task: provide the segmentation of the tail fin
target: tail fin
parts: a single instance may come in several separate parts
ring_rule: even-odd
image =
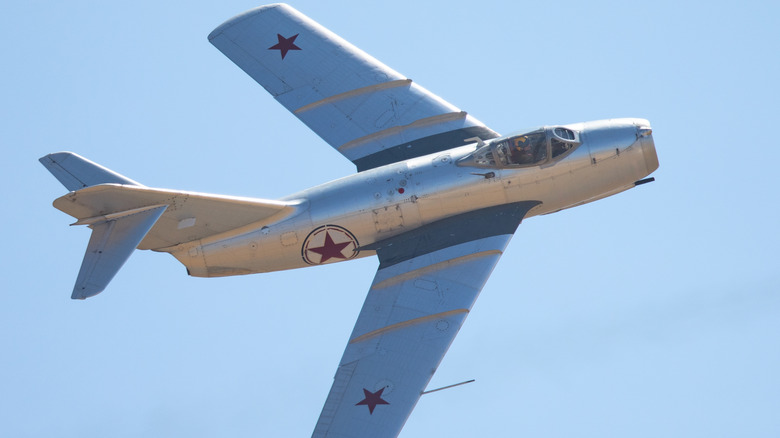
[[[70,191],[75,191],[83,188],[105,183],[114,183],[118,184],[142,186],[143,185],[76,154],[71,152],[59,152],[44,156],[38,160]]]
[[[71,297],[75,299],[84,299],[102,292],[165,210],[168,205],[159,205],[126,211],[91,219],[87,218],[77,223],[87,225],[93,229]],[[132,180],[71,152],[59,152],[44,156],[38,160],[69,190],[73,192],[92,186],[109,183],[144,187],[137,182]]]
[[[101,218],[90,225],[93,230],[88,245],[72,294],[71,299],[84,299],[96,295],[104,290],[141,241],[167,208],[167,204],[123,212],[115,215],[111,219]]]
[[[300,207],[298,203],[226,196],[149,188],[71,152],[62,152],[45,156],[39,160],[71,192],[54,201],[54,206],[78,220],[72,225],[87,225],[93,230],[72,295],[73,299],[83,299],[101,293],[136,248],[170,252],[180,245],[230,231],[239,232],[249,226],[260,226],[281,220],[291,215]]]

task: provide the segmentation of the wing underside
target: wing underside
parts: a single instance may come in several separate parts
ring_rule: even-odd
[[[359,171],[463,145],[468,138],[478,137],[485,139],[497,137],[496,133],[471,116],[408,79],[326,29],[288,5],[277,4],[257,8],[228,20],[209,35],[210,42],[267,90],[278,101],[339,152],[355,163]]]
[[[380,265],[352,333],[336,373],[333,384],[312,437],[396,437],[406,421],[465,319],[517,226],[527,212],[537,202],[524,202],[474,212],[437,223],[374,245],[380,260]],[[476,223],[497,223],[493,233],[453,225]]]

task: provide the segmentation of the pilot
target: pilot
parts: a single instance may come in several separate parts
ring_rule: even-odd
[[[517,164],[528,164],[533,162],[533,153],[530,142],[526,136],[518,136],[514,141],[514,149],[512,152],[512,157]]]

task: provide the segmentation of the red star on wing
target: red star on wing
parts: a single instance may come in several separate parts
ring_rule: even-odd
[[[323,247],[309,248],[307,250],[321,255],[320,263],[323,263],[332,258],[347,259],[342,253],[342,250],[346,247],[353,243],[349,241],[340,243],[335,243],[328,232],[326,231],[325,241]]]
[[[273,46],[268,48],[268,50],[280,50],[281,58],[284,59],[289,50],[303,50],[294,44],[295,39],[297,38],[299,34],[297,34],[289,38],[286,38],[279,34],[277,34],[278,42],[277,44]]]
[[[381,404],[385,405],[389,405],[389,403],[381,398],[381,396],[385,388],[380,388],[377,392],[373,393],[364,388],[363,390],[365,398],[361,401],[356,404],[356,406],[363,405],[367,405],[369,410],[370,414],[372,414],[376,406]]]

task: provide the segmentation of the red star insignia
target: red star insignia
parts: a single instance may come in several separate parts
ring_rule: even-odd
[[[332,258],[347,259],[342,253],[343,249],[354,242],[349,241],[340,243],[335,243],[328,232],[326,231],[325,241],[323,247],[309,248],[307,250],[321,255],[320,263],[323,263]]]
[[[361,401],[355,404],[356,406],[363,405],[367,405],[369,410],[370,414],[372,414],[376,406],[381,404],[385,405],[389,405],[389,403],[381,398],[381,396],[385,388],[380,388],[377,392],[373,393],[364,388],[363,390],[365,398]]]
[[[295,39],[299,36],[299,33],[289,38],[286,38],[279,34],[277,34],[278,42],[277,44],[273,46],[268,48],[268,50],[280,50],[281,58],[284,59],[289,50],[303,50],[294,44]]]

